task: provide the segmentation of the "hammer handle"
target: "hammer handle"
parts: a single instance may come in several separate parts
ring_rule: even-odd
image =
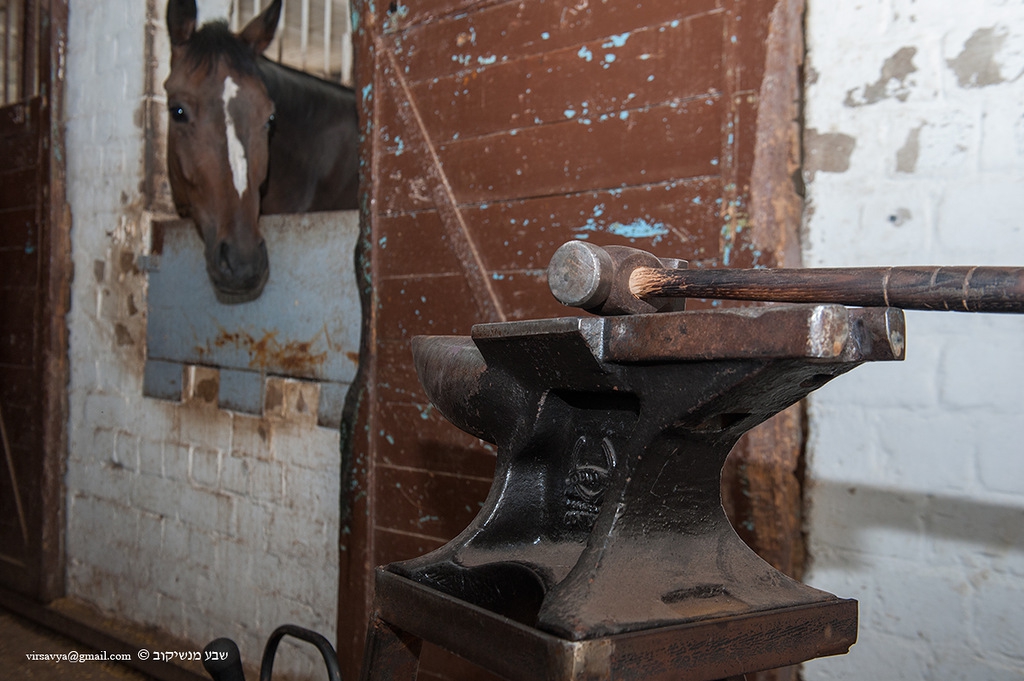
[[[1024,313],[1024,268],[1006,267],[959,267],[912,267],[715,270],[687,270],[644,267],[633,270],[629,280],[630,291],[640,299],[675,297],[809,303],[826,303],[870,307],[882,306],[916,310],[938,310],[976,312]]]

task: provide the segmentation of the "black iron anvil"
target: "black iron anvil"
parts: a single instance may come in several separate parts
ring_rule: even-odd
[[[670,671],[657,646],[687,658],[688,678],[718,678],[847,651],[856,639],[857,603],[811,588],[778,572],[749,549],[730,526],[719,495],[724,460],[741,435],[839,375],[867,361],[903,359],[904,313],[893,308],[849,308],[837,305],[788,305],[609,317],[567,318],[476,325],[471,336],[417,337],[413,342],[417,371],[431,401],[455,426],[498,446],[496,473],[488,498],[470,526],[444,547],[421,557],[382,568],[377,575],[377,614],[400,630],[421,638],[425,635],[469,659],[479,658],[480,636],[503,636],[503,646],[521,636],[581,643],[614,641],[600,653],[606,665],[648,665],[641,674],[616,678],[655,678]],[[466,605],[476,613],[469,626],[453,621],[425,623],[452,605]],[[509,678],[543,678],[515,661],[497,670]],[[421,596],[398,602],[398,591],[410,589]]]

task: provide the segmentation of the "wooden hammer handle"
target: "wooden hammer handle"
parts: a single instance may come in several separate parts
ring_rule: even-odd
[[[640,299],[676,297],[810,303],[829,303],[869,307],[882,306],[916,310],[940,310],[974,312],[1024,313],[1024,267],[959,267],[895,267],[859,268],[689,270],[642,267],[633,270],[629,279],[630,292]]]

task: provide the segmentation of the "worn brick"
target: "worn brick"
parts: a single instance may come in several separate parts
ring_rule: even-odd
[[[220,473],[220,452],[198,446],[192,449],[190,461],[190,479],[193,484],[212,489],[218,488]]]
[[[181,444],[174,442],[169,442],[164,444],[163,451],[163,473],[166,478],[184,483],[188,481],[188,476],[191,447],[186,444]]]
[[[162,441],[142,437],[139,443],[139,473],[152,476],[161,476],[164,474],[163,467],[163,445]]]
[[[273,430],[265,419],[236,414],[232,422],[232,432],[231,451],[232,455],[241,458],[250,458],[266,461],[272,459],[273,452],[272,445]]]
[[[179,502],[178,517],[186,523],[196,528],[225,535],[233,534],[235,521],[234,514],[234,499],[228,495],[186,487],[178,490]]]
[[[252,462],[251,467],[252,495],[254,499],[269,501],[279,501],[283,493],[283,468],[281,464],[274,462],[266,462],[257,460]]]
[[[223,466],[220,480],[221,490],[246,497],[250,492],[251,465],[247,458],[233,455],[224,455],[222,459]]]
[[[1024,397],[1024,316],[907,312],[907,360],[900,365],[862,367],[813,394],[809,400],[807,540],[811,567],[806,577],[814,585],[861,600],[861,631],[850,655],[808,663],[803,670],[807,681],[873,678],[1019,678],[1024,671],[1019,642],[1024,636],[1024,611],[1011,605],[1020,602],[1019,580],[1024,568],[1020,553],[1024,482],[1019,428]],[[804,264],[818,266],[877,265],[1024,265],[1024,234],[1019,217],[1024,207],[1024,124],[1018,114],[1024,104],[1024,83],[1013,76],[1024,66],[1019,45],[1024,32],[1024,17],[1004,3],[982,2],[970,9],[944,2],[921,14],[910,0],[896,0],[883,12],[877,3],[858,4],[808,2],[807,47],[815,78],[806,84],[806,128],[841,133],[856,141],[846,172],[817,172],[806,187],[809,206],[803,233]]]

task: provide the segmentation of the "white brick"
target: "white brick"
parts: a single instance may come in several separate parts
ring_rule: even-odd
[[[1019,580],[995,577],[985,574],[976,583],[976,589],[972,599],[973,610],[971,621],[980,656],[995,659],[1004,658],[1017,664],[1019,674],[1019,664],[1024,663],[1024,649],[1021,645],[1020,629],[1021,605],[1024,601],[1024,591]]]
[[[250,498],[238,498],[236,502],[237,522],[238,520],[237,533],[238,539],[250,546],[254,552],[261,552],[267,550],[267,539],[270,531],[273,514],[275,507],[263,502],[257,502]]]
[[[297,466],[288,466],[284,468],[285,484],[285,501],[288,506],[305,512],[307,518],[319,520],[338,515],[340,471],[332,471],[328,468],[318,469],[301,468]]]
[[[174,481],[163,478],[154,478],[147,476],[139,476],[132,481],[131,501],[133,505],[142,510],[170,518],[176,518],[181,504],[181,488]]]
[[[220,473],[220,452],[202,447],[197,446],[191,450],[190,479],[193,484],[212,489],[218,488]]]
[[[861,639],[848,656],[806,664],[806,679],[910,678],[915,679],[1020,678],[1024,665],[1013,653],[1024,636],[1024,611],[1009,604],[1019,604],[1021,524],[1024,519],[1024,473],[1019,427],[1024,397],[1024,318],[907,313],[907,362],[860,368],[811,397],[808,452],[810,581],[823,588],[861,598]],[[841,131],[857,140],[847,173],[818,173],[807,187],[813,211],[805,226],[805,264],[818,266],[920,264],[1021,265],[1024,243],[1020,216],[1024,207],[1024,122],[1017,113],[1024,98],[1024,83],[1015,77],[1024,66],[1024,16],[1010,3],[982,2],[971,6],[939,0],[925,8],[908,0],[838,3],[808,2],[808,60],[818,79],[806,87],[806,126],[821,131]],[[994,27],[1002,37],[992,58],[1006,82],[982,87],[962,87],[950,61],[960,59],[969,40]],[[876,81],[885,60],[906,46],[916,50],[903,101],[892,97],[858,107],[845,106],[846,94]],[[918,129],[913,168],[896,169],[896,155]],[[990,57],[979,52],[973,56],[981,68]]]
[[[146,438],[141,438],[139,444],[139,472],[145,475],[154,476],[158,477],[163,475],[163,443]]]
[[[251,464],[252,495],[254,499],[268,501],[279,501],[283,493],[283,468],[281,464],[274,462],[267,462],[255,460]]]
[[[113,453],[112,462],[116,467],[122,468],[131,471],[137,471],[139,467],[139,439],[136,435],[122,430],[117,433],[115,448]]]
[[[333,538],[327,538],[324,524],[309,516],[307,512],[278,506],[273,512],[269,535],[269,550],[277,555],[302,558],[312,564],[321,564],[325,561],[328,544],[337,541]]]
[[[247,459],[242,457],[225,455],[222,460],[223,466],[220,482],[221,490],[244,496],[248,495],[250,491],[251,465]]]
[[[172,442],[166,442],[163,448],[163,464],[164,476],[171,480],[182,482],[188,482],[188,475],[190,456],[190,447],[186,444],[180,444]]]
[[[339,459],[339,432],[335,429],[328,429],[305,423],[274,421],[273,426],[273,446],[275,459],[291,465],[315,469],[323,469]]]
[[[272,459],[272,445],[273,429],[266,420],[237,414],[232,420],[232,436],[231,451],[232,455],[241,458],[250,458],[266,461]]]
[[[223,535],[230,535],[234,533],[234,501],[230,496],[219,493],[199,490],[190,487],[186,487],[179,490],[179,504],[178,517],[186,523],[198,529],[214,532]]]

